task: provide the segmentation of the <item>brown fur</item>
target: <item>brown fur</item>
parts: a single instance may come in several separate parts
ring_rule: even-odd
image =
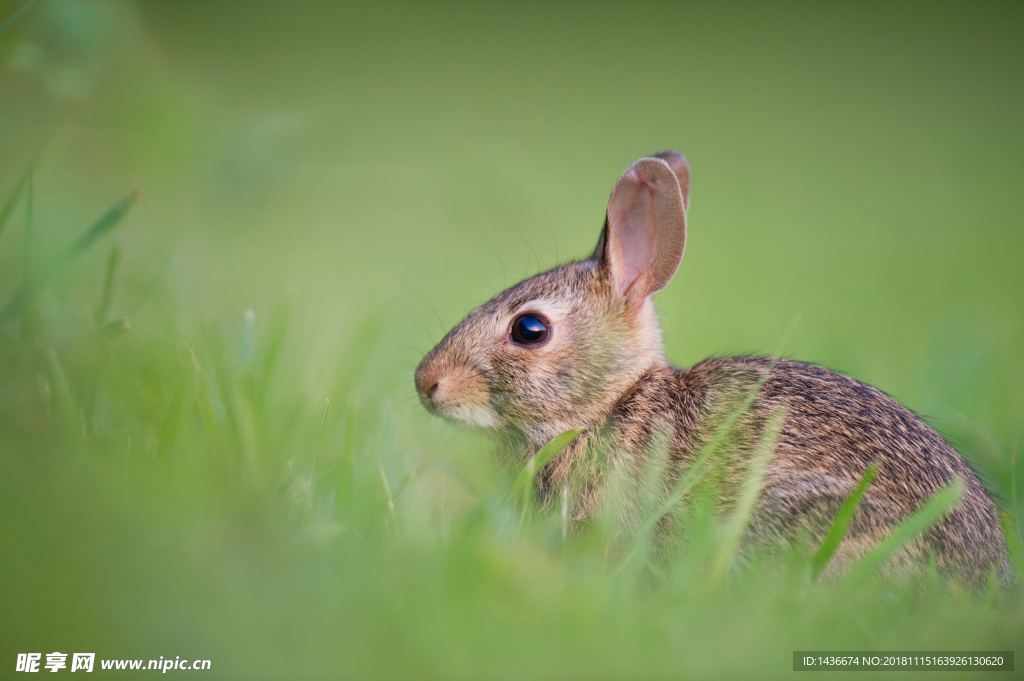
[[[747,533],[747,545],[784,543],[801,534],[818,540],[872,461],[881,467],[854,518],[853,525],[832,563],[835,570],[853,562],[957,475],[965,481],[964,499],[942,520],[904,549],[889,567],[919,567],[931,556],[942,570],[977,583],[992,571],[1008,575],[1007,552],[994,505],[976,474],[950,445],[921,419],[881,391],[843,375],[806,363],[757,357],[712,358],[680,371],[664,360],[660,334],[649,293],[665,286],[681,256],[686,222],[669,210],[632,212],[632,204],[609,214],[641,215],[632,232],[678,235],[678,254],[658,254],[649,271],[637,278],[643,294],[622,279],[621,257],[638,258],[630,249],[631,232],[607,222],[593,258],[565,265],[523,281],[470,313],[426,356],[416,372],[417,388],[427,408],[443,416],[490,429],[519,462],[556,435],[574,428],[584,431],[539,476],[539,489],[546,498],[574,480],[580,491],[573,515],[582,520],[593,514],[600,500],[604,468],[594,467],[589,455],[598,446],[614,459],[603,464],[635,466],[638,478],[658,435],[668,435],[669,451],[666,488],[708,442],[726,415],[753,398],[717,455],[721,509],[728,510],[746,473],[746,461],[760,442],[770,414],[780,410],[785,416]],[[624,175],[614,193],[642,201],[645,187],[663,208],[671,197],[686,206],[690,170],[680,154],[662,156],[669,165],[643,158]],[[551,322],[551,338],[539,347],[520,346],[509,339],[511,321],[522,312],[540,313]]]

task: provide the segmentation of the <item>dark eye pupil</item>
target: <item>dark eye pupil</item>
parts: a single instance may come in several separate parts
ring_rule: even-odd
[[[525,314],[518,317],[513,323],[511,334],[513,340],[521,344],[533,344],[542,342],[547,338],[549,331],[545,321],[537,315],[529,314]]]

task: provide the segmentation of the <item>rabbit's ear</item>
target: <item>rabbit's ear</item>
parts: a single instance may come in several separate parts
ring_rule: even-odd
[[[652,155],[652,156],[666,161],[672,169],[677,178],[683,198],[684,208],[688,210],[689,206],[690,180],[690,167],[686,158],[679,152],[675,150],[665,150]]]
[[[638,301],[664,287],[676,272],[683,255],[686,233],[685,191],[681,186],[679,177],[685,177],[688,186],[689,171],[684,158],[672,151],[686,174],[679,175],[669,160],[659,157],[647,157],[634,162],[621,177],[614,188],[609,202],[604,229],[594,257],[615,283],[620,293]]]

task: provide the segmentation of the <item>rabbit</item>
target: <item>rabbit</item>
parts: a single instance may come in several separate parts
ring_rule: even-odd
[[[729,410],[743,409],[719,455],[721,509],[730,509],[757,445],[764,441],[774,413],[781,418],[743,545],[784,543],[806,532],[818,540],[871,464],[881,467],[857,509],[851,526],[828,568],[840,574],[957,475],[963,479],[965,492],[956,507],[887,562],[886,571],[915,571],[933,560],[942,573],[981,584],[993,573],[1004,579],[1009,572],[1008,556],[995,505],[975,472],[949,444],[919,417],[880,390],[820,366],[787,359],[754,356],[714,357],[682,370],[667,363],[651,295],[668,285],[679,266],[685,249],[691,170],[680,152],[665,151],[633,162],[613,187],[597,246],[592,255],[525,279],[469,313],[424,358],[415,371],[416,390],[427,411],[495,434],[505,451],[521,463],[557,435],[573,429],[580,432],[537,476],[538,494],[549,501],[571,482],[575,487],[573,517],[583,523],[596,512],[606,465],[634,466],[638,476],[658,436],[668,444],[666,479],[677,479],[717,431]],[[608,453],[603,465],[588,454],[600,442]]]

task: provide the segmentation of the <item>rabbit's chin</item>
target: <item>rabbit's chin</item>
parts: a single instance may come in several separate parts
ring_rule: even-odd
[[[474,428],[485,429],[496,429],[499,425],[498,416],[493,409],[486,405],[454,404],[436,410],[437,414],[452,422]]]

